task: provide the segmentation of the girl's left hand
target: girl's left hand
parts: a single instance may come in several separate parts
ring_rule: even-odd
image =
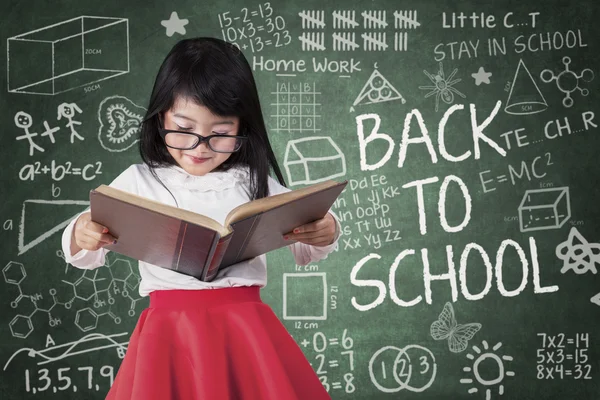
[[[335,238],[336,232],[336,222],[333,216],[329,212],[323,218],[298,227],[288,234],[284,235],[284,240],[293,240],[314,246],[326,246],[332,244]]]

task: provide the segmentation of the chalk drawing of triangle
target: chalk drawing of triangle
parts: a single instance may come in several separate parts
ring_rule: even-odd
[[[89,206],[89,201],[63,200],[26,200],[23,204],[19,226],[18,245],[18,256],[24,253],[66,227],[72,219]],[[31,239],[30,236],[36,236]]]
[[[384,76],[380,74],[378,70],[375,69],[363,87],[361,91],[355,100],[353,106],[360,104],[369,104],[378,103],[386,101],[401,100],[402,104],[406,104],[406,101],[400,93]]]
[[[599,306],[600,306],[600,293],[599,293],[595,295],[589,300],[593,303]]]

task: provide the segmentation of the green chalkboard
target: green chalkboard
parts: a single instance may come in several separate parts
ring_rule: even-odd
[[[61,232],[68,221],[87,206],[88,190],[110,181],[131,164],[139,162],[136,137],[157,69],[169,49],[182,37],[217,36],[237,43],[253,66],[273,146],[290,188],[329,179],[350,181],[334,208],[344,227],[337,250],[322,262],[298,267],[286,248],[269,255],[269,281],[262,294],[299,344],[333,399],[598,399],[600,395],[600,201],[598,151],[600,147],[600,13],[595,1],[367,1],[208,1],[176,0],[168,2],[127,1],[7,1],[2,1],[1,54],[6,56],[0,75],[0,120],[2,124],[0,306],[0,399],[101,399],[105,396],[122,360],[132,329],[149,300],[138,293],[139,277],[136,261],[111,253],[105,266],[89,272],[67,265],[60,250]]]

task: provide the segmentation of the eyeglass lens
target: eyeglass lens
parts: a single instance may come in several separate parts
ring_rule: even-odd
[[[168,146],[180,149],[191,149],[197,146],[197,145],[200,140],[197,136],[189,134],[173,132],[170,132],[165,135],[165,141]],[[208,145],[213,151],[222,152],[233,152],[239,149],[241,142],[236,136],[228,136],[224,135],[222,136],[213,136],[208,139]]]

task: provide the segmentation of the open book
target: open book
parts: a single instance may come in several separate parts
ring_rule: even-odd
[[[109,228],[109,233],[118,238],[117,243],[105,246],[109,250],[161,267],[187,274],[204,281],[212,281],[220,269],[294,243],[283,239],[283,235],[290,232],[296,227],[324,217],[348,182],[337,182],[329,180],[306,187],[248,202],[233,209],[228,215],[223,225],[206,216],[155,201],[108,186],[102,185],[90,192],[91,220]]]

